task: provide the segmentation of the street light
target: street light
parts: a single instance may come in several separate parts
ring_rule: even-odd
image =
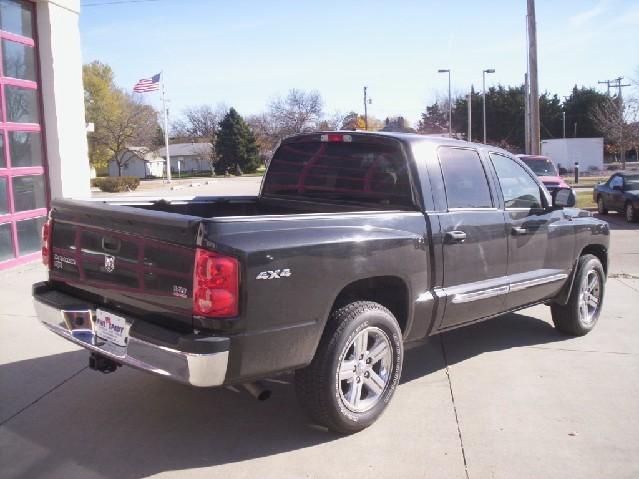
[[[438,73],[448,73],[448,90],[449,112],[449,120],[448,125],[449,133],[449,137],[452,137],[452,110],[451,87],[451,70],[449,69],[440,69],[439,68]]]
[[[483,142],[485,145],[487,141],[486,124],[486,113],[485,90],[485,74],[488,73],[495,73],[495,69],[486,69],[482,71],[483,75],[482,74],[483,80],[482,98],[483,108]]]

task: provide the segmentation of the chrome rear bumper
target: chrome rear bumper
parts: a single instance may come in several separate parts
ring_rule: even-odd
[[[45,327],[62,337],[90,351],[100,354],[117,362],[183,383],[201,387],[219,386],[223,384],[226,375],[229,352],[229,339],[225,337],[203,337],[201,342],[196,338],[184,343],[189,347],[178,349],[168,346],[161,341],[155,342],[148,336],[144,339],[135,336],[135,328],[142,320],[124,316],[131,329],[126,348],[99,339],[93,332],[93,321],[96,309],[89,305],[78,307],[78,300],[70,296],[49,289],[47,283],[38,283],[33,287],[34,305],[38,318]],[[67,308],[61,299],[69,298],[71,307]],[[86,317],[87,321],[82,321],[82,317]],[[161,329],[153,325],[154,330]],[[163,330],[165,337],[167,331]]]

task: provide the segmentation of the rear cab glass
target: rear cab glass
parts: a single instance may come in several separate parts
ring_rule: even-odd
[[[374,208],[383,208],[416,209],[413,198],[407,159],[399,142],[391,140],[351,135],[330,135],[338,140],[323,141],[319,138],[326,135],[318,135],[311,138],[285,142],[279,147],[271,161],[263,186],[262,195],[282,198],[318,201],[324,200],[369,205]]]

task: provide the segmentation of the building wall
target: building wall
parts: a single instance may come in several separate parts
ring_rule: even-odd
[[[587,171],[590,169],[595,169],[599,170],[603,169],[603,138],[567,138],[563,139],[542,140],[541,145],[541,154],[549,157],[559,166],[568,170],[573,170],[575,162],[579,162],[580,171]]]
[[[66,197],[87,197],[90,193],[89,177],[90,173],[85,122],[79,23],[80,0],[38,0],[36,12],[41,81],[49,183],[51,198]]]

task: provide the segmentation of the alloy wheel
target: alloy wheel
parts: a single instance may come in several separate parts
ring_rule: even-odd
[[[598,312],[601,300],[601,279],[598,273],[595,269],[591,269],[584,277],[580,287],[579,310],[580,317],[583,323],[589,325],[594,321]]]
[[[392,347],[389,339],[385,332],[376,327],[368,327],[359,332],[346,347],[338,365],[337,376],[340,398],[344,406],[351,411],[359,413],[369,410],[377,404],[389,382],[393,364]]]

